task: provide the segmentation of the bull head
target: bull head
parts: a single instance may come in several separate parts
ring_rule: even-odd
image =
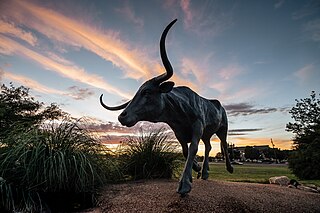
[[[119,122],[123,125],[130,127],[135,125],[139,121],[157,121],[157,119],[160,115],[164,107],[164,104],[162,100],[162,95],[171,91],[174,85],[173,81],[166,81],[171,78],[173,74],[173,69],[168,58],[166,53],[165,42],[166,37],[168,32],[173,25],[178,19],[175,19],[166,27],[161,36],[160,43],[160,53],[163,65],[164,65],[166,72],[145,82],[139,89],[136,93],[133,99],[121,105],[112,107],[108,106],[104,104],[102,99],[103,95],[100,96],[100,102],[102,106],[108,110],[118,110],[125,109],[118,117]]]

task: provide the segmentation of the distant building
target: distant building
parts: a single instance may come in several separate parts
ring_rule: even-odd
[[[250,146],[252,147],[259,150],[260,151],[264,150],[268,150],[270,148],[269,145],[258,145],[260,146],[253,145],[255,146]],[[245,148],[248,146],[243,146],[239,147],[234,147],[234,149],[236,149],[243,153],[245,152]]]
[[[252,146],[249,146],[255,149],[263,156],[260,157],[265,158],[264,153],[263,155],[264,151],[265,151],[270,149],[269,145],[256,145]],[[244,161],[246,160],[245,155],[245,150],[247,146],[242,146],[240,147],[233,147],[234,150],[238,150],[240,153],[240,161]]]

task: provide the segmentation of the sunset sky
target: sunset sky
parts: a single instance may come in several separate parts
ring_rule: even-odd
[[[56,103],[64,110],[76,117],[86,116],[96,123],[90,126],[111,142],[120,136],[133,134],[143,124],[139,123],[133,128],[123,128],[117,121],[118,112],[107,111],[99,105],[99,94],[104,94],[105,104],[117,105],[131,98],[143,82],[152,77],[164,72],[159,54],[159,39],[164,27],[174,19],[179,19],[167,35],[167,53],[174,69],[173,79],[177,86],[187,85],[203,97],[220,100],[227,110],[229,118],[229,135],[228,140],[237,146],[254,145],[270,145],[270,137],[278,148],[287,149],[291,148],[293,135],[285,130],[285,124],[292,120],[288,112],[295,104],[295,99],[307,98],[313,90],[320,93],[320,1],[256,0],[239,1],[223,0],[191,0],[107,1],[76,0],[62,1],[35,0],[31,1],[0,0],[0,82],[8,85],[10,81],[16,86],[23,85],[30,88],[30,93],[45,104]],[[219,152],[219,144],[213,141],[213,152]]]

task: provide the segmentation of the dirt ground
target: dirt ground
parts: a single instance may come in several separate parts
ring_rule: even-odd
[[[99,205],[97,208],[88,210],[85,212],[97,213],[112,212],[116,213],[127,212],[163,212],[167,213],[172,212],[176,213],[205,212],[234,212],[238,213],[245,212],[275,212],[279,213],[286,212],[294,213],[307,212],[320,212],[320,194],[269,184],[239,183],[216,181],[210,180],[206,181],[200,180],[194,180],[192,190],[186,197],[182,198],[175,192],[179,182],[172,180],[153,180],[151,181],[125,183],[107,186],[101,193]]]

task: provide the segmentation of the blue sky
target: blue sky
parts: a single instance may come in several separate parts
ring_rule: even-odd
[[[165,26],[174,19],[179,19],[169,33],[167,39],[167,52],[174,69],[173,79],[177,85],[187,85],[204,97],[219,99],[226,108],[229,116],[230,129],[229,140],[237,145],[270,144],[271,137],[276,146],[284,149],[290,148],[293,135],[285,131],[285,124],[292,120],[288,111],[295,103],[295,99],[308,97],[312,91],[320,92],[320,1],[288,1],[284,0],[266,1],[194,1],[190,0],[140,1],[32,1],[1,0],[0,5],[0,82],[7,84],[12,81],[15,86],[24,85],[31,88],[31,93],[39,100],[48,104],[54,102],[60,105],[62,109],[77,117],[88,116],[96,123],[93,128],[109,138],[134,132],[137,128],[129,129],[120,127],[116,116],[121,112],[107,112],[100,105],[98,99],[103,92],[105,102],[110,105],[116,105],[131,98],[144,81],[163,72],[163,68],[159,55],[159,38]],[[219,150],[215,142],[214,149]]]

